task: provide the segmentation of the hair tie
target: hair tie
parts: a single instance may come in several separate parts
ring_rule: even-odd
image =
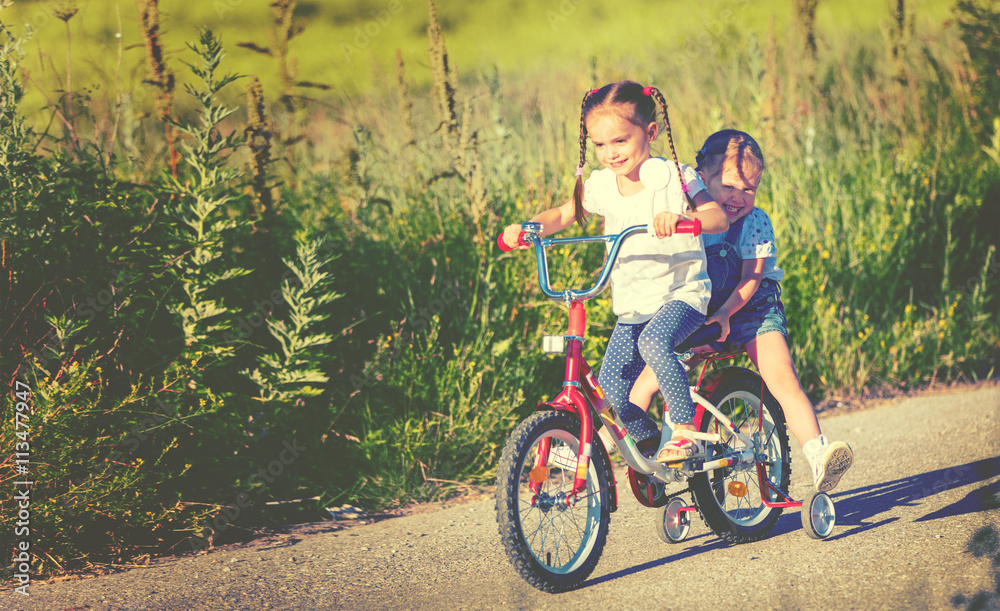
[[[580,177],[583,175],[583,166],[579,164],[576,168],[575,176]]]
[[[681,187],[682,192],[686,194],[689,193],[689,188],[687,184],[682,182]]]
[[[600,91],[600,88],[595,88],[590,91],[590,94],[595,94]]]
[[[696,162],[699,166],[707,157],[707,152],[708,147],[704,145],[701,149],[696,152]]]
[[[654,88],[655,87],[647,86],[643,88],[643,95],[647,96],[651,95]]]

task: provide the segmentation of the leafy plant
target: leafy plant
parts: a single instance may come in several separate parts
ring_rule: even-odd
[[[180,319],[187,353],[202,351],[219,358],[232,356],[234,347],[218,341],[225,332],[234,330],[233,314],[221,297],[211,298],[225,282],[249,274],[249,270],[232,264],[225,256],[228,237],[240,224],[224,216],[225,206],[234,199],[233,183],[243,174],[228,164],[225,155],[244,143],[241,136],[236,130],[222,136],[218,126],[236,110],[217,104],[217,95],[226,86],[240,77],[232,74],[216,75],[224,54],[221,43],[208,29],[202,29],[198,44],[188,46],[200,57],[200,64],[187,64],[201,82],[200,86],[185,86],[198,103],[198,119],[193,122],[171,121],[175,128],[190,138],[182,143],[184,161],[190,166],[192,173],[165,177],[164,191],[173,196],[173,205],[167,208],[169,217],[176,222],[175,240],[182,249],[179,255],[170,254],[170,262],[187,299],[167,308]]]
[[[296,260],[283,260],[294,277],[284,281],[281,288],[281,296],[288,312],[288,321],[273,319],[267,320],[267,328],[280,345],[281,354],[263,354],[258,357],[258,369],[242,371],[259,387],[259,397],[264,401],[288,401],[298,397],[314,397],[323,393],[323,389],[311,384],[325,384],[329,378],[322,371],[323,353],[317,350],[335,339],[328,333],[313,333],[319,323],[328,318],[329,314],[324,312],[324,306],[344,296],[329,289],[331,275],[324,268],[335,258],[323,255],[323,243],[300,236],[297,243]]]

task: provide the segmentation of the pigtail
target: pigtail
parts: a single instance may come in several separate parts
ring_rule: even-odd
[[[588,100],[593,92],[598,90],[595,90],[586,92],[581,105],[579,147],[580,156],[579,163],[576,169],[576,182],[573,195],[574,201],[574,206],[575,220],[581,227],[585,227],[585,222],[587,214],[583,207],[583,196],[584,192],[582,176],[587,154],[587,133],[585,121]]]
[[[676,167],[682,190],[688,202],[690,208],[694,210],[695,206],[685,182],[681,167],[678,159],[673,141],[667,110],[667,103],[662,93],[656,87],[648,87],[644,89],[649,92],[648,94],[654,97],[658,103],[660,107],[662,115],[667,139],[674,163]]]

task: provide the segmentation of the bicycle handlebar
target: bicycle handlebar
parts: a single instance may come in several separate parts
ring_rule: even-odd
[[[588,236],[573,238],[544,238],[540,237],[541,223],[527,222],[522,224],[522,230],[518,235],[518,245],[523,246],[534,244],[537,262],[539,281],[543,293],[551,299],[580,301],[589,299],[600,293],[608,282],[612,268],[623,240],[633,234],[649,231],[649,225],[637,225],[629,227],[617,235]],[[594,243],[597,242],[612,243],[604,266],[595,285],[585,290],[566,289],[560,292],[552,290],[549,282],[546,253],[545,249],[552,246],[566,244]],[[691,221],[681,221],[677,225],[674,233],[689,233],[697,237],[701,232],[701,223],[698,218]],[[502,232],[496,241],[502,251],[507,252],[513,249],[505,246]]]
[[[674,232],[679,233],[690,233],[697,237],[701,232],[701,223],[700,219],[695,219],[691,221],[679,221]],[[497,244],[502,252],[509,252],[516,247],[508,247],[503,240],[503,233],[500,233],[497,238]],[[525,236],[534,232],[529,231],[521,231],[518,235],[518,246],[529,246],[531,242],[525,240]],[[612,241],[605,238],[612,238],[616,236],[599,236],[593,239],[600,239],[600,241]],[[634,226],[625,230],[629,231],[638,227],[648,230],[648,225],[643,226]],[[570,240],[578,240],[576,237],[569,239],[562,239],[557,241]],[[537,223],[524,223],[522,225],[534,225]],[[589,239],[585,241],[593,241]]]

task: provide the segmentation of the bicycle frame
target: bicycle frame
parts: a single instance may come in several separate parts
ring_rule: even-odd
[[[608,427],[623,458],[636,471],[668,483],[680,482],[694,473],[733,466],[740,462],[747,464],[755,462],[752,440],[694,388],[691,389],[692,401],[711,414],[744,444],[745,449],[739,456],[704,462],[696,472],[673,468],[643,456],[632,437],[627,432],[623,424],[607,405],[604,392],[582,354],[586,317],[585,307],[579,300],[570,303],[569,328],[567,333],[566,366],[562,392],[552,400],[538,405],[538,409],[568,410],[577,414],[581,421],[580,448],[573,486],[569,498],[579,494],[586,489],[586,473],[592,458],[595,415]],[[548,447],[542,446],[535,465],[546,464]],[[762,466],[758,464],[758,476],[762,482],[762,490],[771,484],[766,479]]]

